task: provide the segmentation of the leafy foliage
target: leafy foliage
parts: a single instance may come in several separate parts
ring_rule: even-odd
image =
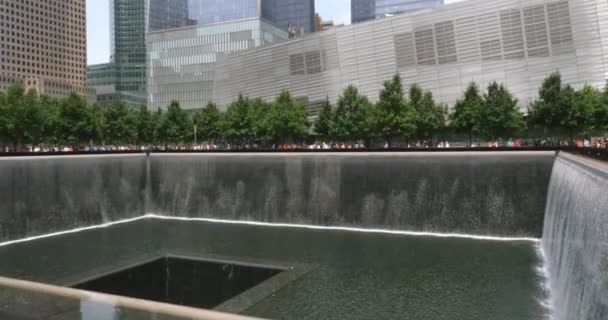
[[[545,78],[539,90],[539,98],[531,106],[529,112],[529,122],[533,125],[537,124],[549,128],[559,128],[562,124],[564,120],[560,108],[563,101],[562,92],[562,84],[561,73],[555,72]]]
[[[301,141],[308,135],[310,126],[304,104],[293,100],[288,91],[282,91],[273,104],[268,120],[268,135],[273,142],[281,143]]]
[[[452,113],[449,118],[451,127],[458,132],[466,133],[469,137],[469,143],[471,143],[473,136],[480,134],[482,130],[480,125],[481,121],[481,112],[484,102],[476,83],[471,82],[468,86],[464,94],[464,97],[458,100],[455,105]]]
[[[223,115],[220,124],[224,136],[229,142],[243,144],[254,139],[255,137],[255,130],[253,112],[251,112],[251,103],[249,99],[241,95],[239,95],[238,99],[229,106],[227,110]]]
[[[414,134],[415,129],[414,116],[412,111],[408,104],[403,91],[403,87],[400,75],[396,75],[390,80],[385,82],[383,88],[380,93],[379,100],[376,104],[372,114],[372,128],[374,135],[380,137],[386,141],[391,141],[393,138],[401,136],[410,136]]]
[[[333,106],[329,100],[330,99],[326,99],[323,103],[322,108],[321,106],[321,111],[314,124],[314,132],[318,135],[323,139],[333,139],[330,133],[332,129],[333,120],[335,111]]]
[[[216,105],[210,102],[207,106],[194,115],[193,122],[197,129],[198,141],[204,141],[213,142],[219,139],[221,135],[219,123],[221,118],[221,114]]]
[[[119,144],[129,144],[135,142],[137,137],[135,113],[121,101],[119,100],[112,103],[104,110],[103,119],[105,120],[103,123],[103,137],[109,141]]]
[[[370,123],[371,105],[367,97],[360,95],[356,87],[349,85],[344,91],[342,95],[338,98],[337,107],[335,112],[330,134],[340,141],[352,141],[369,138],[370,134]]]
[[[525,128],[524,116],[519,107],[517,101],[509,91],[502,85],[495,82],[491,82],[488,87],[487,92],[484,96],[483,106],[481,110],[481,132],[486,136],[494,139],[503,137],[503,138]]]
[[[182,109],[177,101],[173,101],[166,110],[149,111],[145,106],[134,108],[120,101],[104,106],[96,104],[89,106],[83,98],[75,93],[60,99],[54,99],[31,90],[27,91],[17,83],[0,94],[0,146],[17,150],[42,144],[69,145],[77,149],[89,144],[189,144],[194,142],[194,132],[196,127],[198,141],[211,142],[226,142],[240,145],[259,143],[264,145],[302,142],[308,138],[311,125],[304,104],[294,99],[288,91],[283,91],[270,103],[258,98],[253,100],[241,95],[223,112],[213,103],[192,115]],[[454,131],[467,134],[472,142],[473,137],[501,138],[515,134],[527,127],[517,101],[504,85],[492,82],[483,93],[474,82],[469,84],[461,99],[457,101],[450,115],[446,106],[435,101],[432,93],[413,83],[405,93],[401,77],[396,75],[384,83],[377,103],[373,104],[352,85],[344,89],[335,106],[328,99],[323,102],[320,114],[314,121],[314,131],[320,138],[339,142],[368,141],[373,138],[389,142],[395,139],[407,140],[414,139],[433,140],[445,130],[447,121]],[[588,85],[578,90],[562,83],[561,75],[556,72],[546,78],[539,89],[539,97],[531,106],[527,118],[529,126],[539,126],[549,130],[566,130],[572,139],[575,134],[605,133],[608,129],[608,81],[603,91]]]
[[[182,109],[177,101],[172,101],[166,112],[160,121],[159,129],[159,136],[163,138],[162,141],[173,144],[178,144],[189,143],[191,140],[191,136],[193,132],[193,127],[191,124],[188,114]]]
[[[89,144],[95,136],[95,122],[91,110],[87,107],[87,103],[85,99],[77,94],[73,92],[66,98],[61,100],[59,104],[57,128],[58,130],[57,136],[60,143],[72,146],[76,149],[83,145]]]
[[[424,92],[418,85],[413,85],[410,89],[410,100],[415,112],[415,118],[416,136],[423,139],[433,139],[434,135],[442,131],[446,125],[447,107],[436,103],[431,92],[429,91]]]

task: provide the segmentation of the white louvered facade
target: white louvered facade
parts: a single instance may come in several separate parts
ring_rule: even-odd
[[[462,94],[469,82],[474,81],[484,87],[491,81],[503,82],[517,96],[523,109],[537,96],[538,88],[545,76],[558,69],[562,74],[564,82],[577,86],[588,83],[601,88],[608,77],[608,0],[468,0],[461,3],[334,29],[287,42],[218,57],[213,88],[213,101],[224,107],[235,100],[239,94],[271,100],[283,89],[291,90],[293,96],[308,102],[312,107],[327,97],[334,102],[347,85],[354,84],[366,95],[376,101],[383,82],[398,72],[406,85],[416,83],[433,92],[438,100],[452,105]]]

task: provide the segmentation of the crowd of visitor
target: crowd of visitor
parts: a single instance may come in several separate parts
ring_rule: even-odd
[[[313,150],[334,150],[338,151],[345,150],[388,149],[437,149],[460,148],[518,148],[541,147],[558,147],[597,148],[608,149],[608,138],[588,138],[571,141],[567,140],[540,139],[534,140],[517,139],[499,140],[492,140],[485,142],[461,143],[451,143],[447,141],[432,142],[428,141],[420,141],[413,143],[393,143],[385,142],[369,146],[363,142],[346,143],[342,142],[328,142],[322,141],[309,144],[276,144],[269,146],[261,146],[254,143],[250,144],[210,143],[201,144],[159,145],[148,145],[144,146],[132,145],[91,145],[78,148],[71,146],[45,146],[27,147],[18,151],[22,152],[43,153],[69,153],[78,151],[83,152],[125,152],[148,151],[192,151],[196,152],[217,151],[236,151],[243,150],[247,151],[264,150],[282,151]],[[0,153],[15,151],[7,147],[2,147]]]

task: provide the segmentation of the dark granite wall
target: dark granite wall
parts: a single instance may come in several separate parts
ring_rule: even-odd
[[[98,156],[50,157],[15,158],[0,158],[0,241],[16,239],[70,229],[139,216],[144,213],[144,193],[146,185],[146,155],[113,156]]]
[[[541,236],[545,203],[554,156],[552,152],[527,152],[521,153],[327,154],[172,154],[95,156],[27,158],[0,158],[0,241],[10,240],[134,217],[147,213],[187,217],[206,217],[240,220],[421,231],[452,232],[504,236]]]
[[[479,234],[484,235],[541,237],[544,211],[548,186],[555,154],[551,152],[527,152],[519,153],[328,154],[218,155],[151,155],[152,212],[166,215],[336,226]]]

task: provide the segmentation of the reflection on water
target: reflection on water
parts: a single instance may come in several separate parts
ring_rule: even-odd
[[[209,223],[197,221],[176,221],[150,219],[129,223],[0,248],[0,274],[23,279],[69,285],[155,257],[169,255],[205,259],[216,259],[285,266],[310,265],[311,270],[245,310],[243,314],[270,319],[409,319],[432,320],[542,320],[546,311],[541,304],[545,296],[536,268],[542,260],[537,253],[537,243],[526,241],[489,241],[460,238],[443,238],[394,234],[380,234],[355,232]],[[87,307],[82,309],[98,319],[156,319],[152,314],[134,316],[131,310],[122,309],[119,313],[96,313]]]

